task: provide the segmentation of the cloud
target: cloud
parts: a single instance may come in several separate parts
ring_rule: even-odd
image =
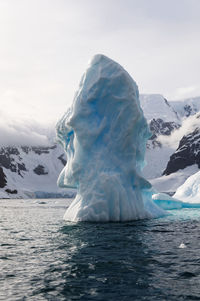
[[[194,86],[187,86],[179,88],[176,91],[176,97],[175,95],[174,99],[183,99],[191,97],[198,95],[200,95],[200,86],[196,86],[192,85]]]
[[[1,45],[0,50],[0,106],[7,106],[7,112],[12,113],[16,116],[20,114],[29,115],[41,121],[57,120],[71,103],[82,74],[86,68],[87,62],[95,53],[102,53],[109,56],[124,66],[137,82],[141,93],[159,93],[170,99],[177,99],[177,88],[182,87],[199,87],[194,91],[187,90],[187,96],[196,96],[200,93],[199,79],[200,51],[199,33],[200,29],[200,0],[170,0],[166,1],[156,0],[103,0],[99,1],[89,0],[78,0],[74,1],[68,0],[17,0],[0,0],[0,17],[1,21],[0,34]],[[178,90],[179,95],[184,93]],[[9,101],[5,102],[6,97]]]
[[[164,145],[168,146],[174,149],[177,149],[180,141],[184,135],[185,136],[188,135],[188,134],[193,132],[196,128],[200,128],[200,116],[198,112],[197,114],[186,118],[187,119],[183,120],[182,126],[178,129],[173,131],[171,135],[169,136],[165,136],[161,135],[158,140]]]
[[[0,112],[0,147],[5,146],[48,146],[53,144],[55,137],[55,133],[54,129],[52,125],[45,125],[40,123],[33,120],[16,118],[14,119],[6,115],[2,112]]]

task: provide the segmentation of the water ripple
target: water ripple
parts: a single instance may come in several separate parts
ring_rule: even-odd
[[[200,218],[194,210],[181,210],[176,217],[172,216],[160,219],[123,223],[96,224],[92,223],[65,223],[62,219],[65,209],[63,200],[45,200],[45,203],[38,203],[33,200],[24,201],[20,200],[0,200],[1,219],[0,254],[0,300],[12,301],[17,300],[103,300],[149,300],[200,300],[199,284],[200,280],[200,244],[199,240]],[[179,248],[182,243],[187,248]],[[45,211],[40,209],[45,207]]]

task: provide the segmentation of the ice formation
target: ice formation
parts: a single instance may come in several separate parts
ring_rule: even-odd
[[[62,143],[67,154],[67,163],[60,175],[58,181],[59,186],[77,188],[77,196],[65,213],[64,219],[71,221],[127,221],[161,216],[165,214],[152,200],[151,184],[141,176],[141,170],[144,164],[146,141],[150,135],[146,120],[139,103],[139,94],[137,85],[128,73],[117,63],[103,55],[96,55],[92,60],[81,81],[73,102],[72,106],[57,124],[57,137]]]
[[[198,172],[189,177],[177,190],[174,196],[177,198],[180,198],[184,202],[188,202],[195,205],[196,203],[196,206],[199,202],[199,208],[200,206],[200,171],[198,171]]]
[[[174,197],[170,197],[170,196],[164,193],[157,193],[153,195],[152,198],[155,204],[156,204],[160,207],[165,210],[171,210],[187,208],[200,208],[200,203],[193,203],[189,202],[192,200],[188,200],[188,202],[183,201],[178,199]]]

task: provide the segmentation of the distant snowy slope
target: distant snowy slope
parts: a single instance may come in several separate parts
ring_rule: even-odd
[[[152,137],[148,140],[147,147],[146,155],[145,159],[147,164],[143,170],[144,176],[150,179],[160,177],[165,168],[169,158],[175,149],[170,147],[164,146],[159,142],[158,137],[161,135],[168,136],[176,129],[180,127],[181,120],[179,119],[178,115],[168,102],[162,95],[156,94],[150,95],[140,95],[140,102],[145,116],[149,124],[149,127],[152,133]]]
[[[16,147],[0,147],[0,197],[15,198],[21,197],[25,198],[30,197],[39,197],[52,196],[52,197],[68,195],[68,189],[61,189],[57,187],[57,179],[60,172],[66,163],[65,156],[60,146],[55,144],[51,146],[33,147],[28,146]]]
[[[149,146],[149,141],[147,145],[148,148],[147,148],[145,157],[146,165],[143,170],[143,172],[144,176],[148,179],[151,179],[156,178],[161,176],[166,167],[168,161],[170,157],[174,151],[175,150],[171,148],[166,146],[162,146],[152,147],[152,145]]]
[[[168,193],[171,195],[172,195],[176,192],[177,188],[183,184],[186,180],[186,179],[199,170],[197,165],[195,163],[194,165],[186,167],[185,169],[182,169],[176,172],[166,176],[166,175],[152,179],[151,178],[150,182],[154,188],[155,189],[159,192],[163,192]]]
[[[154,94],[152,95],[140,95],[141,106],[150,128],[153,133],[147,144],[146,159],[147,164],[144,170],[144,175],[159,191],[166,192],[173,192],[193,173],[198,171],[198,164],[200,167],[200,118],[199,114],[193,115],[200,110],[200,97],[177,101],[167,101],[162,95]],[[42,125],[32,120],[11,120],[5,116],[1,119],[0,126],[0,197],[12,198],[23,197],[23,198],[45,196],[49,197],[60,196],[70,193],[68,190],[58,188],[56,183],[59,174],[66,162],[65,155],[59,145],[55,144],[55,125]],[[166,175],[162,176],[164,170]],[[20,145],[28,145],[23,147]]]
[[[174,122],[179,123],[180,121],[178,114],[165,98],[161,95],[157,94],[152,94],[148,95],[144,94],[140,94],[140,103],[147,121],[149,121],[153,119],[161,119],[165,122],[169,122],[170,121]]]
[[[196,97],[194,98],[190,98],[182,100],[176,101],[170,101],[169,103],[172,108],[176,111],[181,118],[186,117],[190,117],[188,116],[193,115],[200,111],[200,97]]]
[[[200,111],[200,97],[183,100],[184,101],[169,102],[161,95],[152,95],[141,95],[140,97],[141,103],[145,116],[148,120],[150,129],[152,132],[152,136],[148,142],[147,145],[146,159],[147,165],[144,169],[144,175],[149,179],[160,177],[163,173],[169,176],[169,174],[185,168],[194,164],[198,164],[200,166],[199,160],[200,130],[200,115],[195,113]]]

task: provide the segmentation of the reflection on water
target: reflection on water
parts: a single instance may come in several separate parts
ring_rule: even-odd
[[[63,287],[62,294],[70,297],[76,287],[78,294],[85,296],[85,300],[93,300],[95,295],[95,300],[106,300],[113,300],[119,298],[131,296],[142,296],[144,291],[149,286],[148,279],[151,274],[151,269],[149,265],[152,261],[151,256],[146,258],[145,253],[148,253],[146,246],[136,229],[143,226],[138,223],[114,224],[92,224],[84,223],[80,228],[80,224],[74,230],[73,226],[68,229],[68,226],[64,226],[61,230],[67,240],[74,240],[80,245],[69,260],[66,247],[66,256],[63,262],[66,264],[66,270],[71,269],[70,282],[68,276]]]
[[[200,211],[182,210],[171,216],[155,220],[149,220],[126,223],[80,223],[76,224],[63,222],[62,217],[65,211],[64,200],[47,200],[43,203],[38,203],[33,200],[27,201],[16,200],[11,201],[1,200],[0,205],[0,222],[1,232],[0,241],[1,245],[0,254],[0,300],[114,300],[200,300],[199,286],[200,276],[200,245],[199,241],[200,231]],[[186,246],[181,249],[180,244]]]

